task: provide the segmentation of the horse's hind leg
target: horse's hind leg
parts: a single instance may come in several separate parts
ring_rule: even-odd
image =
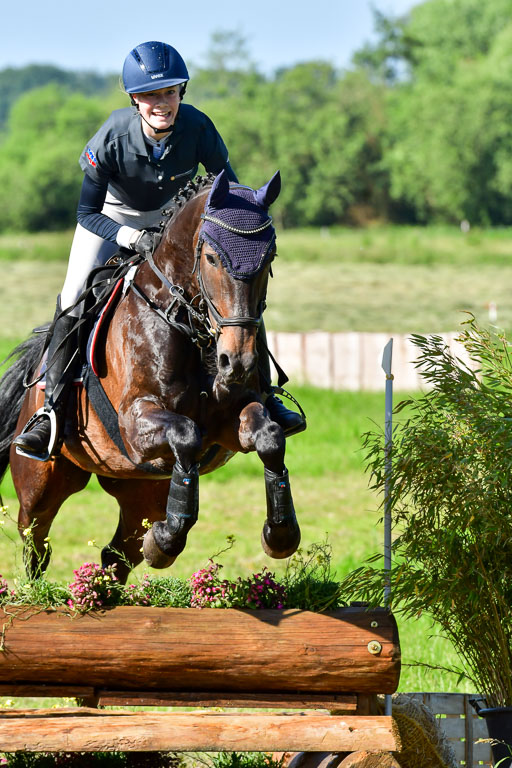
[[[277,559],[287,558],[296,551],[300,542],[300,529],[296,518],[288,473],[284,461],[286,443],[283,429],[270,419],[264,406],[259,403],[251,403],[243,409],[240,415],[239,439],[242,447],[246,450],[256,450],[264,465],[267,508],[267,518],[264,524],[262,534],[262,546],[266,554]]]
[[[118,501],[120,509],[119,520],[116,532],[108,545],[102,549],[102,563],[103,567],[116,564],[116,575],[121,582],[125,583],[131,570],[142,561],[143,555],[141,550],[143,537],[146,530],[145,523],[146,519],[150,524],[165,518],[166,501],[169,487],[169,480],[121,480],[98,476],[98,480],[103,488]]]
[[[48,566],[51,555],[51,547],[47,539],[52,523],[63,502],[71,495],[83,489],[90,478],[90,473],[81,469],[62,456],[55,460],[43,463],[35,460],[18,456],[12,448],[10,462],[13,481],[19,501],[18,527],[23,543],[23,557],[27,574],[31,579],[42,575]]]

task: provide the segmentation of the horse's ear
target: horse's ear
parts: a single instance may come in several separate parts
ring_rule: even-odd
[[[271,179],[262,187],[254,192],[256,202],[260,206],[266,209],[277,199],[281,189],[281,180],[280,173],[278,170]]]
[[[208,199],[208,206],[218,209],[222,208],[229,192],[229,180],[226,171],[223,169],[214,180]]]

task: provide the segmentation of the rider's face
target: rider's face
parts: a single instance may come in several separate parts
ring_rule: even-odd
[[[140,115],[148,122],[143,122],[143,128],[148,135],[153,135],[149,127],[160,129],[170,129],[174,123],[179,110],[181,85],[175,85],[163,89],[135,94],[133,94],[133,98],[139,109]]]

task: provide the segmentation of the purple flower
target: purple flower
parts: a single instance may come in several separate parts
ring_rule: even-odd
[[[68,600],[68,605],[79,611],[98,608],[108,604],[115,595],[116,589],[111,589],[119,584],[115,572],[115,565],[104,568],[95,563],[85,563],[73,572],[76,579],[69,585],[72,599]]]

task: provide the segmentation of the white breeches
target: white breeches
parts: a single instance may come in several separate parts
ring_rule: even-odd
[[[117,244],[104,239],[77,224],[71,248],[66,277],[61,293],[61,308],[65,309],[74,304],[82,292],[88,276],[93,269],[106,263],[120,248]],[[153,211],[137,211],[129,208],[115,199],[111,194],[107,193],[106,201],[101,212],[118,223],[138,229],[158,226],[163,217],[161,209]],[[80,305],[69,313],[77,317],[80,313]]]

